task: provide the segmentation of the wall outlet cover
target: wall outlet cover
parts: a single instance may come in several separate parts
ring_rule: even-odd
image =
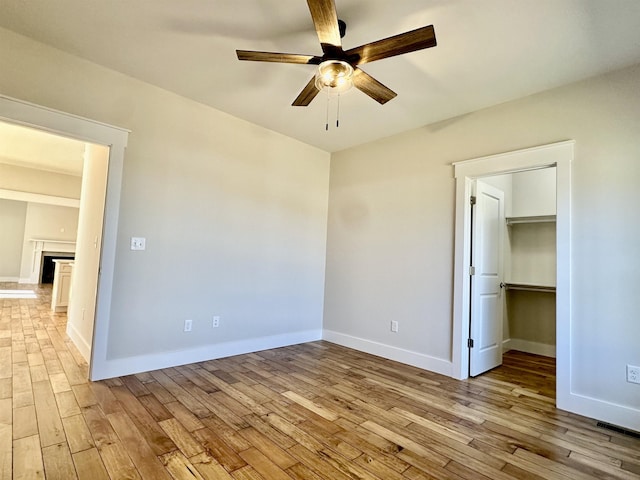
[[[640,384],[640,366],[627,365],[627,382]]]
[[[145,250],[146,246],[146,238],[142,237],[131,237],[131,242],[130,246],[131,250]]]

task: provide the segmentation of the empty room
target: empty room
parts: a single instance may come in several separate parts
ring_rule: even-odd
[[[635,209],[640,200],[640,3],[634,0],[477,1],[291,0],[185,0],[2,0],[0,10],[0,479],[420,480],[425,479],[640,479],[640,295],[640,224]]]

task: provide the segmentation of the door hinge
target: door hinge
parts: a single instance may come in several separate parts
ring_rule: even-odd
[[[470,199],[470,203],[471,205],[475,205],[476,203],[476,196],[471,196]]]
[[[473,348],[474,347],[474,343],[473,339],[469,338],[467,343],[467,347],[469,348]]]
[[[469,269],[469,275],[471,276],[475,275],[475,268],[474,266],[470,266]]]

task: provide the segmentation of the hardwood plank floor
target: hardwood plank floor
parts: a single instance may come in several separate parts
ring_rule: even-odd
[[[50,312],[51,288],[0,283],[0,289],[35,289],[37,299],[0,298],[0,479],[95,479],[355,480],[494,479],[640,479],[640,440],[596,427],[596,421],[555,409],[555,363],[553,359],[515,352],[506,353],[503,366],[469,381],[456,380],[321,341],[96,382],[86,381],[88,368],[65,333],[66,315]]]

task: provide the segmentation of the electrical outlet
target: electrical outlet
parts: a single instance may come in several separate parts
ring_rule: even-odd
[[[391,331],[397,333],[399,325],[398,326],[398,321],[391,321]]]
[[[190,319],[188,319],[184,321],[184,332],[190,332],[192,329],[192,320]]]
[[[131,237],[131,241],[130,248],[132,250],[145,250],[146,246],[146,238],[142,237]]]
[[[627,382],[640,384],[640,366],[627,365]]]
[[[219,327],[220,323],[220,316],[213,316],[212,323],[212,328],[216,328]]]

